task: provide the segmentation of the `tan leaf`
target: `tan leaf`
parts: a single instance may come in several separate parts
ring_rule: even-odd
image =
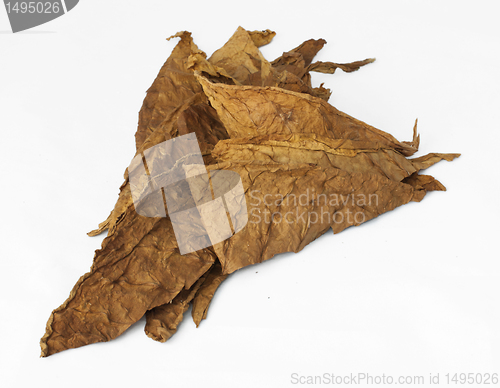
[[[242,84],[261,85],[265,85],[272,83],[273,75],[273,70],[271,65],[263,56],[258,48],[258,45],[267,44],[275,34],[270,31],[266,34],[260,34],[256,32],[250,33],[241,27],[240,26],[226,44],[221,48],[213,53],[208,60],[212,65],[222,68],[233,78]]]
[[[228,275],[222,273],[222,268],[218,260],[211,269],[210,269],[206,278],[197,292],[192,303],[192,317],[197,327],[198,327],[202,320],[207,318],[208,309],[216,291],[222,282],[226,279]]]
[[[182,289],[191,287],[211,266],[215,258],[208,249],[185,255],[180,255],[170,221],[166,218],[152,218],[142,217],[129,208],[124,221],[114,234],[104,240],[102,249],[97,251],[90,271],[79,279],[65,302],[52,312],[46,327],[46,332],[41,341],[42,356],[48,356],[66,349],[114,339],[142,317],[148,310],[171,301]]]
[[[292,251],[296,252],[331,228],[337,233],[352,225],[358,225],[379,215],[411,201],[414,193],[413,187],[407,184],[393,181],[378,174],[362,173],[351,173],[335,168],[323,168],[304,164],[300,165],[226,162],[209,167],[215,169],[228,169],[239,172],[243,182],[249,217],[248,224],[244,229],[227,240],[214,246],[217,255],[222,265],[223,273],[227,274],[248,265],[262,262],[279,253]]]
[[[365,140],[377,141],[386,147],[391,148],[407,156],[411,155],[418,150],[413,144],[399,142],[391,135],[352,117],[338,110],[323,100],[307,94],[298,93],[274,87],[262,87],[213,84],[205,78],[198,75],[197,77],[209,99],[211,104],[216,110],[231,138],[276,134],[313,133],[322,137],[334,139]]]
[[[376,141],[333,139],[323,138],[314,134],[307,134],[295,133],[290,135],[264,135],[251,138],[238,138],[219,141],[212,153],[215,160],[222,161],[231,161],[248,162],[256,160],[268,163],[290,164],[303,163],[310,163],[324,168],[335,167],[351,173],[358,172],[377,173],[395,181],[401,181],[408,176],[437,162],[444,159],[449,161],[458,156],[458,154],[431,154],[415,159],[406,159],[402,154]]]
[[[374,60],[370,59],[344,64],[311,61],[327,41],[311,39],[269,63],[257,48],[270,42],[276,33],[269,31],[247,31],[239,27],[226,44],[209,58],[194,44],[188,31],[176,34],[180,39],[147,93],[140,112],[136,141],[137,155],[167,140],[194,132],[212,183],[208,184],[208,175],[202,177],[200,186],[194,183],[201,161],[191,165],[190,183],[162,189],[163,200],[175,198],[179,209],[188,206],[196,189],[206,203],[216,200],[214,181],[230,186],[227,171],[237,172],[244,186],[246,206],[231,214],[224,234],[219,233],[218,225],[223,225],[224,212],[216,213],[218,218],[194,225],[189,217],[181,222],[183,229],[193,229],[194,240],[206,234],[207,222],[213,223],[209,242],[221,241],[218,235],[232,236],[208,248],[181,255],[170,218],[148,218],[138,214],[133,203],[128,174],[137,172],[126,170],[117,203],[108,218],[89,234],[94,235],[108,229],[108,235],[95,255],[91,270],[79,279],[66,301],[51,314],[41,341],[42,357],[64,350],[116,338],[146,313],[146,335],[162,342],[173,336],[191,302],[193,319],[197,326],[205,319],[210,302],[216,290],[227,275],[244,266],[259,263],[283,252],[297,252],[330,229],[335,233],[363,223],[410,201],[420,201],[428,191],[446,189],[434,177],[417,173],[441,160],[451,161],[460,154],[433,153],[412,159],[405,158],[417,152],[420,138],[414,125],[412,141],[399,141],[391,135],[339,111],[327,102],[331,92],[322,86],[312,87],[310,71],[333,73],[339,68],[349,73]],[[182,150],[170,149],[165,155],[175,161]],[[242,196],[232,199],[231,206],[243,203]],[[155,166],[162,166],[161,151],[159,161],[148,159]],[[149,186],[135,183],[145,194]],[[170,172],[154,168],[160,176]],[[170,208],[173,221],[175,212]]]
[[[198,280],[191,288],[185,289],[179,292],[175,298],[168,303],[159,306],[147,311],[146,314],[146,321],[145,332],[147,336],[159,342],[166,342],[176,331],[183,318],[184,313],[188,310],[190,303],[193,299],[204,282],[210,270],[198,279]]]

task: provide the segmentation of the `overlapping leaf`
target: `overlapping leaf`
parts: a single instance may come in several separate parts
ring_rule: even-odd
[[[214,179],[225,170],[237,171],[243,181],[249,222],[244,229],[213,247],[185,255],[180,254],[169,218],[146,218],[135,212],[127,171],[114,210],[92,235],[108,230],[108,235],[95,255],[90,271],[79,279],[66,301],[51,314],[41,344],[43,357],[68,349],[115,338],[146,314],[146,335],[162,343],[173,335],[190,305],[196,326],[205,318],[215,291],[229,274],[242,267],[261,262],[283,252],[296,252],[331,228],[335,234],[350,226],[357,225],[411,201],[420,201],[428,190],[444,190],[444,186],[432,177],[418,172],[441,160],[451,160],[459,155],[435,153],[412,159],[405,158],[417,152],[419,141],[415,127],[412,141],[402,143],[390,135],[339,111],[327,102],[331,93],[327,88],[311,86],[310,70],[333,74],[337,68],[350,73],[373,61],[368,59],[347,64],[312,61],[326,41],[310,39],[271,62],[266,60],[258,48],[270,42],[276,33],[269,31],[247,31],[240,27],[225,45],[209,58],[194,44],[189,32],[175,34],[180,40],[149,89],[140,112],[136,141],[137,155],[167,139],[195,132],[207,169]]]

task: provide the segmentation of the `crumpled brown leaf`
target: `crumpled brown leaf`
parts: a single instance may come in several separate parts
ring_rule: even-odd
[[[146,312],[146,322],[145,331],[148,337],[160,342],[164,342],[170,338],[177,330],[178,326],[182,320],[184,314],[192,302],[192,318],[198,328],[202,320],[206,318],[209,306],[216,290],[222,282],[228,275],[222,273],[220,262],[216,261],[213,265],[191,288],[182,290],[172,301],[154,308]]]
[[[208,62],[215,66],[222,68],[233,78],[242,84],[259,85],[265,85],[272,82],[273,74],[273,70],[271,64],[266,60],[258,49],[259,45],[264,45],[270,42],[275,35],[273,31],[267,30],[261,34],[254,32],[250,33],[240,27],[223,47],[213,53]]]
[[[228,275],[223,273],[220,262],[217,261],[212,267],[193,300],[192,307],[192,317],[197,327],[198,327],[202,320],[206,319],[209,306],[216,291],[222,282],[226,279]]]
[[[138,215],[133,209],[129,208],[126,213],[121,227],[103,241],[103,249],[97,250],[90,272],[82,276],[75,285],[68,298],[60,307],[53,311],[49,319],[45,335],[41,339],[42,356],[47,356],[69,348],[74,348],[96,342],[108,341],[118,336],[139,319],[149,310],[171,301],[184,289],[189,289],[213,264],[215,257],[208,249],[185,255],[179,253],[169,218],[149,218]]]
[[[191,302],[204,282],[208,274],[212,269],[204,273],[191,288],[186,288],[179,292],[175,298],[168,303],[156,307],[146,312],[146,321],[145,332],[147,336],[159,342],[164,342],[170,338],[177,330],[178,325],[182,321],[184,313],[188,310],[190,302]]]
[[[215,166],[217,170],[226,169],[239,172],[246,190],[247,205],[250,219],[247,227],[229,239],[214,246],[216,252],[224,273],[228,274],[245,266],[267,260],[279,253],[292,251],[297,253],[309,243],[330,229],[337,233],[352,225],[357,225],[413,200],[414,190],[411,185],[393,181],[379,174],[363,173],[351,173],[335,168],[323,168],[318,166],[305,164],[295,164],[232,162],[226,162]],[[353,214],[361,214],[357,218]]]
[[[357,225],[411,201],[420,201],[428,191],[446,189],[433,177],[418,173],[441,160],[451,160],[460,155],[434,153],[411,159],[405,158],[418,151],[419,139],[415,126],[412,141],[401,142],[390,135],[339,111],[327,102],[331,93],[327,88],[311,86],[310,71],[333,74],[337,68],[350,73],[375,60],[370,59],[344,64],[329,62],[313,62],[314,57],[327,41],[310,39],[271,62],[267,61],[258,48],[270,42],[275,35],[273,31],[248,31],[239,27],[226,44],[209,58],[194,44],[189,32],[180,32],[172,37],[181,38],[146,94],[140,113],[136,139],[137,154],[164,141],[190,133],[196,134],[207,169],[214,179],[225,170],[238,171],[244,186],[249,221],[245,228],[228,239],[211,247],[184,255],[180,255],[170,219],[143,217],[134,210],[127,170],[115,207],[108,217],[90,236],[108,230],[108,235],[95,255],[91,270],[79,279],[65,302],[52,312],[41,340],[42,357],[68,349],[115,338],[146,314],[145,334],[162,343],[174,334],[191,304],[193,321],[198,325],[207,315],[207,310],[216,290],[229,274],[242,267],[261,262],[283,252],[298,251],[331,228],[335,234],[350,226]]]
[[[298,134],[287,135],[265,135],[253,137],[244,137],[219,141],[212,153],[214,159],[221,161],[231,160],[236,161],[246,161],[257,160],[269,163],[279,163],[283,164],[298,163],[309,163],[324,167],[335,167],[348,172],[376,172],[394,181],[401,181],[412,174],[428,167],[444,159],[449,161],[458,156],[458,154],[442,154],[434,153],[415,159],[407,159],[400,153],[378,141],[339,139],[329,139],[313,134]]]
[[[323,100],[306,94],[294,92],[275,87],[261,87],[215,84],[198,75],[199,81],[211,104],[216,110],[231,138],[276,134],[311,133],[331,139],[366,140],[377,141],[387,147],[395,150],[406,156],[414,154],[418,148],[418,139],[415,134],[413,142],[400,142],[391,135],[375,128],[338,110]]]
[[[265,85],[268,86],[277,86],[284,89],[297,92],[310,94],[328,101],[331,94],[330,90],[325,88],[321,85],[317,88],[312,88],[311,81],[310,71],[332,74],[339,68],[346,72],[352,72],[367,64],[374,62],[375,58],[371,58],[346,64],[339,64],[331,62],[319,62],[311,63],[315,56],[327,42],[323,39],[316,40],[310,39],[288,52],[283,53],[283,55],[272,62],[272,66],[280,73],[279,77],[280,81],[273,85]]]

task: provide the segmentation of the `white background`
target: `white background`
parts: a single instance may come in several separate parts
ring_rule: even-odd
[[[5,10],[0,9],[0,142],[1,146],[0,301],[0,386],[75,387],[157,386],[162,387],[290,387],[293,373],[304,376],[326,373],[419,376],[440,373],[442,387],[447,373],[500,373],[499,167],[500,48],[497,1],[247,1],[108,1],[82,0],[69,14],[25,32],[12,35]],[[188,312],[176,335],[165,344],[156,343],[143,334],[143,319],[116,340],[63,352],[41,360],[39,345],[50,312],[65,300],[77,279],[88,270],[104,236],[89,238],[86,233],[107,217],[116,200],[123,173],[134,154],[137,116],[147,89],[177,42],[164,39],[181,30],[191,31],[197,45],[209,55],[225,43],[239,25],[251,30],[272,28],[278,36],[261,51],[271,60],[310,38],[325,38],[328,42],[316,59],[344,62],[376,57],[378,61],[352,74],[312,75],[315,86],[322,82],[334,91],[330,102],[340,110],[405,140],[411,140],[413,122],[418,116],[421,145],[418,156],[431,152],[462,152],[462,157],[450,163],[442,162],[428,170],[448,188],[447,192],[432,192],[420,203],[411,203],[337,235],[327,233],[297,254],[283,254],[265,263],[238,270],[219,288],[204,322],[196,329]]]

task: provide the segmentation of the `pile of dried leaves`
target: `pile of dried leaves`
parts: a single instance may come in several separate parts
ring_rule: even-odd
[[[445,190],[443,185],[432,177],[418,172],[443,159],[450,161],[459,155],[434,153],[412,159],[406,159],[418,150],[419,138],[414,127],[413,141],[403,142],[338,110],[328,103],[330,91],[322,87],[312,87],[310,71],[334,74],[337,68],[350,73],[374,61],[370,59],[351,63],[313,62],[313,58],[326,42],[322,39],[307,41],[269,63],[257,48],[270,42],[276,33],[269,31],[247,31],[240,27],[229,41],[209,58],[194,44],[189,31],[175,34],[180,40],[149,89],[140,112],[136,140],[137,154],[168,139],[195,132],[207,170],[233,170],[241,176],[250,214],[287,214],[287,222],[253,222],[224,242],[186,255],[180,255],[169,217],[150,218],[139,215],[134,209],[127,172],[116,205],[107,219],[91,235],[96,235],[107,229],[108,235],[95,255],[91,270],[79,279],[66,301],[51,313],[41,344],[42,356],[48,356],[66,349],[114,339],[146,314],[146,335],[158,341],[164,342],[175,333],[184,313],[191,303],[193,319],[197,326],[205,316],[214,292],[227,276],[239,268],[266,260],[282,252],[296,252],[331,228],[337,233],[411,201],[420,201],[429,190]],[[375,195],[378,201],[360,203],[350,200],[337,202],[314,200],[334,196]],[[306,192],[316,195],[304,203],[282,200],[292,196],[297,197]],[[331,218],[312,221],[310,217],[300,218],[299,214],[330,214]],[[350,212],[362,214],[362,221],[344,216]],[[281,198],[281,201],[265,201],[269,198]]]

